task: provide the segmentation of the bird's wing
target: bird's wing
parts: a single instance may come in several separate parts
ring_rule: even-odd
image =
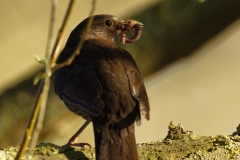
[[[124,60],[125,71],[127,74],[129,81],[130,85],[130,89],[133,96],[134,97],[139,101],[139,105],[141,114],[142,115],[148,120],[150,119],[150,115],[149,114],[150,108],[147,93],[144,84],[143,80],[139,72],[134,60],[133,59],[129,53],[128,60],[128,61]]]
[[[55,90],[56,92],[69,108],[78,108],[75,110],[82,110],[92,115],[96,116],[100,115],[104,107],[104,103],[101,97],[101,94],[103,90],[101,85],[97,77],[93,67],[94,67],[90,61],[87,61],[83,58],[77,58],[77,56],[70,66],[65,66],[67,67],[62,68],[55,73]],[[68,56],[75,50],[70,48],[71,49],[64,49],[58,59],[58,63],[60,63],[67,58],[65,57]],[[84,55],[83,49],[80,53]]]

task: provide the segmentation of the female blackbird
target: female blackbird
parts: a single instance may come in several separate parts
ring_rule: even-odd
[[[96,156],[97,160],[138,160],[134,130],[134,121],[139,126],[141,122],[141,114],[149,121],[149,104],[147,94],[141,76],[134,60],[130,54],[125,50],[119,47],[115,43],[115,38],[119,36],[122,43],[129,43],[137,41],[141,34],[144,25],[134,20],[123,20],[111,15],[95,15],[93,21],[90,32],[85,32],[89,18],[81,22],[71,33],[63,50],[58,58],[57,63],[62,63],[73,53],[84,34],[86,34],[80,55],[76,57],[70,65],[59,69],[55,73],[54,85],[56,94],[63,100],[68,109],[87,120],[85,124],[68,142],[69,145],[82,145],[76,143],[77,137],[89,122],[93,123],[94,134],[95,138]],[[135,31],[133,37],[129,38],[123,33],[127,31],[130,32]]]

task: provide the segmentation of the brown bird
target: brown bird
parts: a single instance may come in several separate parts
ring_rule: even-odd
[[[92,121],[95,139],[96,155],[96,160],[138,160],[138,155],[136,145],[134,129],[134,121],[139,126],[141,122],[141,115],[149,121],[149,103],[145,87],[137,66],[131,55],[125,50],[116,45],[115,40],[119,36],[122,43],[131,43],[137,41],[141,35],[143,27],[142,23],[132,20],[123,20],[111,15],[95,15],[93,21],[90,32],[87,33],[80,55],[75,58],[71,65],[62,68],[56,71],[54,80],[56,93],[64,102],[68,109],[87,120],[84,125],[78,131],[68,142],[69,145],[83,145],[76,142],[77,137],[87,125]],[[58,58],[57,63],[64,62],[74,51],[85,33],[89,17],[78,25],[71,33],[63,50]],[[130,32],[134,31],[134,35],[130,38],[126,37],[125,32]]]

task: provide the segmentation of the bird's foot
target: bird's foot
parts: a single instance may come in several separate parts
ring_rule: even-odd
[[[75,146],[85,148],[83,147],[87,146],[91,148],[91,145],[88,143],[67,143],[67,145],[71,146]]]
[[[91,148],[91,145],[88,143],[77,143],[77,138],[73,139],[71,138],[66,145],[73,146],[83,147],[88,146]]]

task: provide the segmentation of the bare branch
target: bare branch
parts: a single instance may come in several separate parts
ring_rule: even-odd
[[[49,30],[47,41],[47,44],[45,52],[45,56],[47,59],[50,55],[51,49],[50,51],[53,39],[54,24],[55,22],[56,12],[57,4],[58,0],[52,0],[51,3],[51,13],[50,17]]]
[[[37,95],[35,101],[33,105],[33,109],[29,119],[27,127],[25,131],[25,133],[23,137],[21,145],[17,154],[15,158],[15,160],[20,160],[25,151],[25,150],[28,145],[30,138],[31,140],[32,131],[35,125],[35,122],[37,118],[39,110],[41,105],[40,105],[43,87],[44,84],[44,80],[41,80],[38,90]]]
[[[52,42],[52,38],[54,26],[56,9],[57,5],[57,0],[52,0],[51,6],[51,10],[50,21],[48,37],[47,42],[46,51],[45,56],[48,61],[48,64],[45,65],[48,65],[51,61],[50,50]],[[46,104],[47,103],[42,103],[39,114],[38,118],[36,123],[37,123],[33,132],[30,148],[32,148],[36,146],[39,135],[42,129],[43,122],[45,114]],[[47,86],[48,83],[50,86],[50,81],[48,77],[48,80],[45,80],[45,85],[43,86]],[[50,68],[50,66],[46,66],[46,68]],[[49,88],[48,86],[48,88],[47,91]],[[46,71],[47,73],[47,70]]]
[[[31,115],[28,122],[27,128],[24,135],[20,148],[15,158],[15,160],[20,160],[24,152],[30,141],[33,129],[36,124],[37,115],[38,115],[40,108],[41,107],[45,108],[47,102],[49,87],[50,89],[50,78],[53,72],[58,69],[67,65],[70,65],[76,56],[80,54],[80,51],[84,43],[85,37],[88,32],[89,34],[93,19],[93,14],[95,10],[96,2],[96,0],[92,0],[92,8],[90,14],[91,19],[90,17],[87,27],[86,32],[83,37],[83,38],[79,43],[75,51],[70,57],[70,58],[61,64],[57,65],[53,68],[51,70],[51,67],[56,61],[59,54],[60,49],[60,45],[63,39],[63,37],[69,17],[70,14],[75,0],[71,0],[68,7],[64,20],[60,29],[52,52],[50,56],[47,57],[47,61],[45,70],[46,74],[46,75],[45,79],[42,79],[40,84],[33,108]],[[42,116],[43,118],[44,116],[45,110],[44,112]]]
[[[45,79],[42,79],[38,91],[30,118],[29,119],[27,127],[25,131],[21,145],[17,154],[15,158],[15,160],[20,160],[28,145],[31,138],[33,129],[36,124],[36,120],[39,113],[40,107],[46,105],[47,100],[48,96],[48,92],[50,87],[50,80],[51,74],[47,74],[50,73],[51,73],[51,62],[54,60],[52,60],[55,54],[56,58],[58,54],[60,49],[60,45],[62,41],[64,32],[66,27],[66,24],[69,18],[75,0],[71,0],[69,3],[69,5],[63,22],[62,26],[60,30],[53,49],[52,54],[48,57],[48,61],[46,64],[46,69],[45,67],[46,75]]]
[[[86,36],[90,31],[94,16],[93,17],[94,10],[95,12],[96,2],[98,0],[93,0],[92,3],[92,8],[90,12],[90,16],[89,14],[90,17],[87,25],[86,32],[84,32],[84,34],[82,38],[77,47],[70,57],[65,61],[59,64],[53,66],[52,71],[52,73],[60,68],[62,68],[62,67],[70,65],[75,58],[75,57],[79,55],[82,47],[84,43]]]
[[[54,64],[56,61],[58,57],[60,50],[60,44],[62,43],[63,37],[66,27],[67,23],[69,19],[69,16],[72,10],[72,6],[74,5],[75,0],[71,0],[69,3],[69,5],[64,18],[61,28],[59,30],[56,42],[55,43],[53,50],[51,54],[51,64]]]

